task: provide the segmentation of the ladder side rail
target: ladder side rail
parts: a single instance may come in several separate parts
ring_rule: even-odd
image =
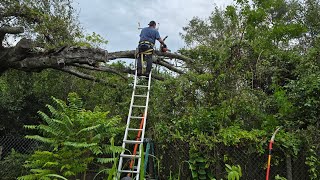
[[[125,148],[125,143],[124,141],[127,140],[128,130],[130,127],[130,123],[132,112],[132,108],[134,103],[134,99],[136,87],[137,81],[137,69],[136,67],[135,74],[134,83],[132,95],[130,105],[129,111],[127,119],[127,121],[125,133],[123,140],[123,141],[122,147]],[[138,62],[134,63],[137,64],[137,63]]]
[[[136,59],[135,66],[136,67],[135,74],[134,83],[132,95],[130,105],[127,121],[126,129],[125,132],[122,145],[123,150],[122,150],[121,154],[124,154],[126,146],[125,139],[126,141],[128,133],[128,129],[130,126],[130,119],[132,112],[132,107],[133,105],[135,92],[137,80],[137,61]],[[120,156],[118,168],[118,179],[120,179],[122,167],[123,161],[123,157]]]
[[[148,82],[148,89],[147,93],[146,106],[144,116],[144,122],[143,126],[142,130],[143,128],[141,139],[142,143],[144,139],[146,125],[147,119],[147,115],[149,100],[150,91],[151,87],[151,77],[152,71],[150,71]]]

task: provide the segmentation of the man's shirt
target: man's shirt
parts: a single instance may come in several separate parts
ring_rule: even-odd
[[[147,41],[152,43],[155,44],[155,40],[160,38],[160,34],[159,33],[156,29],[150,27],[146,27],[142,29],[140,35],[140,41]]]

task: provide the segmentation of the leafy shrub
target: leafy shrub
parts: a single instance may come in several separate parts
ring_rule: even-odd
[[[70,93],[68,97],[68,103],[53,97],[53,100],[56,106],[46,105],[51,114],[50,116],[39,110],[39,114],[44,122],[44,124],[36,125],[27,125],[25,128],[37,130],[43,135],[30,135],[25,137],[37,140],[50,145],[52,150],[44,151],[35,151],[34,153],[25,164],[26,168],[30,169],[30,174],[19,178],[20,179],[47,179],[50,177],[61,178],[65,177],[69,179],[82,177],[85,178],[88,171],[92,168],[96,170],[109,168],[112,163],[116,162],[115,153],[121,152],[122,148],[110,144],[109,140],[113,141],[113,137],[118,133],[122,132],[122,128],[119,128],[119,118],[114,118],[106,119],[108,112],[104,112],[97,108],[93,111],[82,109],[82,100],[74,93]]]

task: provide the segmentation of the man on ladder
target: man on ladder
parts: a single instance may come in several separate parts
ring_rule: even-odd
[[[143,145],[147,118],[147,114],[149,98],[150,91],[151,85],[151,77],[152,59],[153,49],[156,39],[161,43],[161,51],[165,53],[166,46],[163,39],[160,38],[159,32],[155,28],[157,24],[153,21],[149,22],[149,27],[143,28],[141,31],[139,44],[138,48],[137,59],[137,66],[135,74],[132,96],[129,111],[126,128],[123,141],[122,146],[124,150],[121,152],[118,167],[118,172],[117,179],[128,180],[134,179],[139,180],[140,175],[140,171],[142,160],[142,155],[144,151]],[[142,66],[144,58],[147,62],[147,67],[145,75],[148,80],[148,85],[137,84],[143,82],[138,80],[138,76],[142,76]],[[139,132],[135,139],[132,139],[132,135],[130,138],[129,132],[133,132],[135,131]],[[134,145],[132,154],[127,152],[126,149],[130,149],[131,151],[132,146],[130,145]],[[137,123],[135,123],[136,120],[140,120],[140,126],[136,128]],[[126,173],[127,175],[123,177],[123,173]],[[143,174],[146,169],[143,169]],[[140,89],[137,91],[135,90]]]
[[[137,68],[137,72],[138,76],[141,76],[142,74],[142,68],[143,60],[147,60],[147,64],[145,76],[148,77],[150,73],[152,66],[152,60],[153,48],[155,44],[155,40],[157,40],[161,43],[162,47],[166,48],[166,44],[164,42],[161,38],[159,33],[156,28],[156,22],[154,21],[150,21],[149,26],[142,29],[140,35],[140,39],[138,47],[138,51]]]

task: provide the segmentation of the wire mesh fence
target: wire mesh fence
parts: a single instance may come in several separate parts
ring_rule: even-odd
[[[226,179],[227,175],[225,168],[225,164],[236,165],[240,165],[242,170],[242,179],[247,180],[265,180],[267,161],[268,157],[267,153],[261,154],[250,148],[246,147],[233,147],[220,145],[213,148],[213,150],[206,156],[211,156],[214,162],[209,168],[211,172],[215,177],[217,179]],[[160,179],[167,179],[174,176],[183,179],[191,179],[191,171],[188,164],[189,156],[189,146],[186,142],[177,141],[166,144],[156,144],[156,153],[160,160],[161,167],[159,175]],[[293,157],[286,154],[278,148],[276,146],[273,150],[270,176],[272,180],[278,175],[285,178],[295,180],[306,180],[310,179],[308,172],[308,167],[305,163],[306,159],[306,152],[302,149],[297,156]]]
[[[4,136],[0,137],[0,160],[7,156],[12,150],[13,149],[17,152],[24,154],[31,154],[35,150],[42,144],[38,142],[38,141],[30,139],[24,138],[26,137],[8,136]]]
[[[225,169],[225,164],[236,165],[240,165],[242,170],[242,179],[249,180],[265,180],[267,157],[267,153],[260,154],[256,152],[256,150],[247,145],[243,147],[231,146],[226,146],[222,145],[216,145],[206,156],[211,157],[211,165],[209,168],[213,175],[218,179],[224,178],[228,175]],[[180,141],[161,143],[155,143],[155,155],[159,160],[158,175],[159,179],[168,179],[175,176],[181,179],[192,179],[188,161],[190,159],[189,154],[190,146],[188,143]],[[273,180],[276,175],[283,177],[292,177],[292,180],[306,180],[310,179],[308,172],[309,168],[305,163],[307,154],[306,150],[302,148],[297,156],[293,157],[286,154],[276,146],[274,146],[272,157],[271,176]],[[34,140],[28,139],[21,137],[6,136],[4,137],[0,137],[0,157],[3,162],[4,157],[8,156],[13,148],[17,152],[24,154],[32,154],[34,150],[38,149],[42,144]]]

